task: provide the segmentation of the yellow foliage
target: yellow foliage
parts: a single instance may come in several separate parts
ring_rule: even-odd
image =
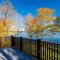
[[[27,20],[26,23],[28,26],[32,26],[32,25],[36,24],[36,20],[34,19],[30,19],[32,20]]]
[[[38,8],[37,11],[37,17],[41,20],[45,21],[46,22],[53,20],[55,20],[55,17],[53,16],[52,15],[54,11],[52,9],[44,8]]]
[[[36,24],[37,25],[32,26],[31,29],[33,32],[39,31],[41,28],[41,26],[40,26]]]
[[[31,14],[27,16],[25,22],[26,28],[24,29],[28,32],[32,31],[31,30],[30,28],[37,23],[37,20],[32,17]]]
[[[57,25],[53,24],[50,24],[46,27],[53,28],[57,28]]]
[[[36,10],[40,13],[38,14],[52,14],[53,12],[53,10],[46,8],[40,8]]]
[[[2,19],[0,19],[0,36],[3,36],[7,34],[8,32],[9,34],[9,29],[10,29],[12,24],[12,20],[5,20],[5,21]],[[4,25],[4,21],[5,23],[7,25]]]
[[[43,27],[44,26],[42,26],[38,24],[34,24],[36,25],[31,26],[29,30],[28,31],[29,35],[33,35],[34,33],[41,32]]]

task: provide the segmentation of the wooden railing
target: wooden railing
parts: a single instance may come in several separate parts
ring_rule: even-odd
[[[37,40],[25,38],[19,37],[12,37],[11,42],[13,47],[14,47],[20,50],[21,51],[22,51],[27,54],[33,56],[37,58],[37,60],[60,60],[60,44],[57,44],[43,41],[41,39],[37,39]]]

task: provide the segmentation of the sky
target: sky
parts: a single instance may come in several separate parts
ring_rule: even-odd
[[[55,15],[58,15],[56,16],[60,15],[60,0],[10,0],[14,7],[17,11],[18,12],[23,16],[27,15],[29,12],[32,13],[33,16],[37,16],[36,15],[37,10],[36,12],[37,8],[43,8],[41,7],[46,8],[51,8],[56,10]]]
[[[60,0],[9,0],[16,11],[17,12],[17,16],[15,17],[17,21],[15,22],[15,26],[17,23],[19,27],[22,27],[19,29],[23,29],[24,27],[24,22],[23,24],[24,20],[24,17],[30,13],[31,13],[33,17],[35,17],[37,13],[37,9],[40,8],[50,8],[55,10],[54,14],[55,16],[59,16],[60,14]],[[0,0],[0,4],[2,1],[3,0]]]

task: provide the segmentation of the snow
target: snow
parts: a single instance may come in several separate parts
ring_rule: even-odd
[[[0,48],[0,60],[37,60],[32,58],[34,57],[30,56],[28,56],[28,55],[20,51],[15,49],[16,48],[3,48],[5,49],[1,48],[3,49]]]
[[[0,55],[0,60],[7,60],[7,59],[1,52]]]
[[[8,49],[4,49],[4,52],[11,57],[12,60],[18,60],[18,57],[16,55],[14,50],[10,48]]]

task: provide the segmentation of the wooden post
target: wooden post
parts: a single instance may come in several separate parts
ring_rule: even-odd
[[[41,52],[40,51],[42,46],[41,45],[41,40],[39,39],[37,39],[37,59],[40,60],[41,60],[41,55],[40,54]]]
[[[15,41],[13,35],[11,37],[11,46],[15,46]]]
[[[24,38],[20,37],[20,50],[22,51],[23,50],[22,41],[22,39]]]

